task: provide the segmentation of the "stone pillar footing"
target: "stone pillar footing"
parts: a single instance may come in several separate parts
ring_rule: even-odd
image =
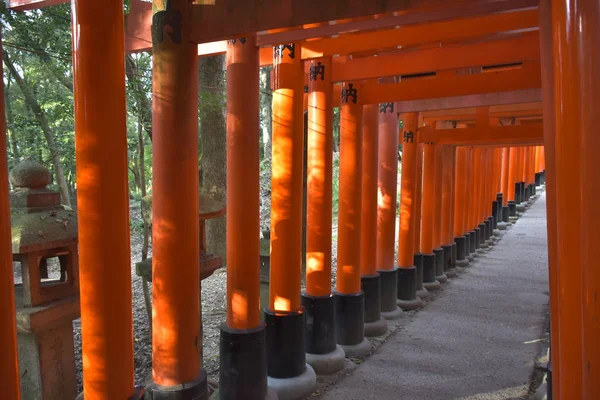
[[[377,274],[372,276],[363,276],[361,279],[361,284],[364,297],[364,305],[365,309],[364,322],[364,332],[365,336],[370,337],[380,336],[387,332],[387,321],[381,317],[381,288],[380,275]]]
[[[306,319],[305,338],[305,346],[306,353],[315,355],[328,354],[336,350],[335,323],[335,299],[333,295],[325,296],[312,296],[302,292],[302,304],[305,310]]]
[[[423,306],[422,300],[418,297],[416,288],[417,270],[415,266],[405,268],[398,268],[397,305],[404,311],[413,310]]]
[[[434,291],[440,289],[440,282],[436,280],[436,254],[423,254],[423,287],[429,291]]]
[[[447,275],[444,272],[444,252],[442,248],[434,249],[435,261],[436,280],[441,284],[446,283],[448,279]]]
[[[360,349],[364,341],[364,323],[365,319],[364,296],[363,291],[355,294],[344,294],[336,292],[334,295],[335,299],[336,311],[335,316],[336,342],[343,348],[347,355],[351,357],[351,353]]]
[[[451,245],[442,245],[443,255],[443,270],[445,275],[449,278],[453,278],[457,276],[456,271],[452,262],[452,250],[453,246]]]
[[[338,344],[333,351],[325,354],[314,354],[306,352],[306,363],[311,366],[318,375],[331,375],[343,369],[344,367],[346,355],[343,349]]]
[[[389,320],[397,319],[402,316],[402,309],[399,308],[397,304],[398,290],[398,268],[394,268],[393,270],[379,270],[381,286],[381,315],[384,319]]]
[[[153,382],[146,386],[144,395],[144,399],[149,400],[208,400],[208,395],[207,376],[206,371],[202,368],[200,377],[194,381],[179,385],[167,387],[157,385]]]
[[[266,308],[264,314],[264,318],[266,326],[266,341],[267,373],[268,377],[284,379],[299,376],[305,372],[305,313],[303,308],[295,312],[275,312]]]
[[[414,266],[416,267],[416,293],[418,297],[422,299],[426,298],[430,295],[428,291],[424,288],[423,284],[424,280],[423,263],[423,253],[419,252],[415,253],[413,258],[414,262]]]
[[[238,330],[232,329],[224,322],[220,328],[220,362],[219,377],[220,387],[219,396],[220,400],[234,400],[242,397],[252,400],[263,400],[267,394],[267,379],[265,337],[265,325],[261,324],[258,328],[250,330]]]

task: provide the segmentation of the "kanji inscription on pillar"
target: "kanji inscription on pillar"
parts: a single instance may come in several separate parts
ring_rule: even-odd
[[[341,95],[341,100],[342,104],[347,104],[349,100],[349,99],[355,104],[357,103],[358,97],[358,92],[356,88],[354,88],[352,83],[349,83],[347,89],[346,87],[342,88]]]
[[[406,143],[414,143],[414,133],[411,131],[404,131],[403,134],[403,142]]]
[[[322,82],[325,78],[325,67],[321,62],[317,62],[316,66],[313,63],[310,67],[310,79],[311,81],[315,81],[318,79],[319,75]]]

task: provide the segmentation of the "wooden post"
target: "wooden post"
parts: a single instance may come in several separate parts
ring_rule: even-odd
[[[341,92],[340,154],[338,241],[338,269],[336,287],[336,329],[337,341],[349,357],[367,352],[364,335],[364,295],[361,289],[360,251],[361,227],[361,215],[362,153],[362,119],[361,88],[360,84],[347,82],[343,84]]]
[[[417,146],[416,165],[417,165],[416,178],[415,206],[414,211],[415,215],[414,244],[414,263],[417,273],[416,282],[417,296],[422,299],[426,298],[429,294],[427,290],[423,285],[423,254],[421,250],[421,238],[422,216],[422,204],[423,182],[423,168],[424,150],[423,146],[420,142]]]
[[[127,154],[123,5],[121,1],[101,2],[90,0],[76,0],[73,5],[73,39],[75,134],[77,173],[78,221],[81,309],[84,397],[88,400],[128,399],[134,395],[134,378],[131,276],[131,265],[129,239],[129,204]]]
[[[435,150],[434,155],[435,159],[434,164],[434,201],[433,205],[434,209],[433,230],[433,250],[435,257],[436,280],[442,283],[446,283],[448,278],[444,271],[444,252],[442,247],[442,236],[443,238],[442,224],[443,192],[443,171],[444,167],[443,158],[443,146],[439,145],[435,145]]]
[[[455,187],[454,194],[454,218],[453,231],[454,241],[457,247],[457,253],[456,262],[458,267],[465,267],[469,265],[469,261],[467,257],[469,253],[467,244],[467,230],[464,223],[466,216],[468,195],[467,178],[468,148],[464,146],[456,147],[456,164],[454,176]]]
[[[401,115],[403,123],[402,140],[402,159],[401,192],[399,223],[400,224],[398,249],[398,304],[402,310],[410,310],[422,307],[423,303],[421,299],[417,297],[417,269],[414,264],[415,244],[415,229],[417,222],[415,193],[417,188],[418,153],[418,145],[416,136],[418,120],[418,113],[407,113]]]
[[[434,249],[434,227],[436,194],[435,185],[435,145],[431,143],[423,143],[424,153],[423,180],[422,202],[421,241],[421,253],[423,253],[423,286],[428,290],[438,290],[440,287],[440,283],[436,278],[436,269]]]
[[[267,381],[265,347],[265,329],[260,317],[260,285],[259,222],[259,149],[256,145],[259,141],[259,66],[258,49],[255,45],[255,36],[228,41],[226,57],[227,71],[227,214],[227,322],[221,325],[220,356],[220,386],[219,395],[222,400],[236,399],[245,396],[249,398],[265,398],[267,391]]]
[[[453,196],[454,164],[455,146],[442,146],[442,194],[441,201],[442,205],[441,226],[441,246],[443,250],[443,272],[450,278],[456,277],[456,272],[452,266],[453,222],[452,218],[453,210]]]
[[[5,398],[19,400],[21,396],[20,391],[19,372],[17,352],[16,325],[12,252],[12,243],[10,207],[8,180],[8,174],[6,128],[4,85],[3,80],[0,84],[0,178],[1,183],[0,190],[0,324],[0,346],[3,350],[0,359],[0,384]],[[0,36],[0,53],[2,49],[2,40]],[[2,65],[0,65],[0,73],[2,70]]]
[[[377,218],[378,222],[377,245],[377,266],[381,279],[381,308],[382,316],[386,319],[394,319],[402,315],[401,309],[397,307],[398,289],[398,271],[395,261],[395,236],[398,177],[398,116],[396,112],[394,103],[379,104],[379,144],[378,197],[378,207]]]
[[[269,306],[265,313],[267,348],[267,369],[268,377],[278,379],[269,381],[269,385],[276,391],[287,390],[294,385],[294,378],[305,374],[307,378],[298,393],[311,393],[316,381],[314,370],[306,364],[305,345],[305,317],[301,302],[302,233],[303,164],[304,144],[303,118],[304,80],[304,65],[300,57],[301,49],[299,45],[289,44],[274,47],[274,70],[272,160],[271,223],[271,246]]]
[[[201,369],[201,349],[202,345],[200,311],[199,234],[198,216],[199,212],[198,192],[198,93],[197,46],[190,41],[192,4],[185,0],[153,1],[153,164],[154,168],[153,185],[153,385],[151,389],[156,397],[168,391],[192,392],[197,396],[206,396],[206,372]],[[175,15],[183,16],[180,26],[172,27],[167,21]]]

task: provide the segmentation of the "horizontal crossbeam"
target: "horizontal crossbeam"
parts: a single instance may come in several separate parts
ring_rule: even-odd
[[[536,122],[520,125],[496,126],[477,126],[468,128],[456,129],[435,129],[431,126],[423,127],[418,130],[418,141],[422,143],[431,143],[447,145],[498,146],[543,145],[543,123]]]

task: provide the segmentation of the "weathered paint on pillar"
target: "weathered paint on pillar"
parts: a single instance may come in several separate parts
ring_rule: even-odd
[[[420,249],[423,254],[433,254],[434,244],[435,192],[435,145],[431,143],[423,143],[424,152],[423,157],[424,161],[423,174],[422,208],[421,237]]]
[[[308,115],[307,200],[306,294],[313,296],[328,296],[331,292],[331,267],[332,245],[331,227],[332,221],[332,153],[333,139],[332,122],[333,116],[332,101],[331,64],[330,57],[314,59],[310,63],[308,106]]]
[[[434,164],[434,201],[433,205],[434,209],[433,232],[433,246],[435,250],[441,248],[442,234],[442,198],[443,164],[442,150],[443,146],[439,145],[435,145],[435,151],[434,155],[435,159]]]
[[[518,157],[519,155],[518,147],[511,147],[510,149],[508,162],[509,162],[508,178],[507,185],[507,201],[515,201],[515,183],[518,182],[517,178],[518,172],[518,168],[517,164],[520,162]]]
[[[256,144],[260,138],[258,117],[259,99],[258,70],[259,66],[258,53],[255,36],[249,36],[243,40],[229,41],[227,47],[227,184],[228,191],[227,206],[227,324],[231,329],[246,330],[260,327],[260,283],[259,238],[256,233],[259,228],[259,150]]]
[[[398,264],[399,268],[412,268],[414,264],[414,258],[415,248],[414,244],[415,234],[414,230],[416,225],[415,194],[417,187],[417,157],[418,145],[416,139],[418,117],[417,113],[406,113],[401,116],[403,122],[402,143],[402,163],[401,186],[400,215],[399,214],[400,225],[398,249]]]
[[[360,267],[361,210],[362,158],[361,146],[362,142],[362,112],[360,84],[352,83],[344,83],[342,90],[340,125],[340,156],[338,240],[338,263],[336,288],[339,293],[348,295],[361,292]]]
[[[502,149],[502,163],[501,186],[501,191],[503,194],[503,206],[507,206],[507,203],[509,199],[509,178],[510,156],[511,148],[507,147]],[[514,183],[513,185],[513,194],[514,192]]]
[[[269,307],[270,311],[295,312],[301,307],[300,285],[302,256],[302,196],[304,137],[303,129],[304,65],[299,56],[301,48],[297,45],[275,46],[274,66],[273,119],[272,154],[271,256],[270,265],[270,296]]]
[[[77,189],[80,280],[84,396],[86,400],[104,400],[125,399],[134,395],[134,376],[130,245],[126,115],[123,5],[121,1],[101,2],[86,0],[76,0],[72,5],[73,31],[74,98],[75,124],[75,151],[77,167]]]
[[[454,209],[454,225],[453,234],[455,238],[463,235],[466,233],[466,228],[464,225],[465,213],[467,209],[466,204],[468,198],[467,187],[467,172],[468,150],[465,146],[461,146],[456,149],[455,185],[454,198],[455,196]]]
[[[379,106],[375,104],[363,105],[362,116],[362,169],[361,202],[361,276],[373,276],[377,274],[376,254],[377,240],[377,182],[379,137],[378,133],[379,123]]]
[[[377,244],[377,266],[379,270],[393,270],[395,266],[395,237],[398,173],[398,117],[394,110],[390,112],[388,104],[382,104],[383,112],[380,107],[379,120],[379,159],[378,182],[378,210],[377,219],[378,223]]]
[[[10,207],[8,180],[8,173],[6,127],[4,85],[3,80],[0,84],[0,182],[4,183],[0,187],[0,348],[2,348],[2,356],[0,356],[0,388],[2,386],[3,398],[20,400],[20,390],[19,373],[17,353],[15,303],[13,281],[12,246]],[[0,54],[2,51],[2,41],[0,37]],[[2,65],[0,65],[0,72],[2,72]]]
[[[187,39],[191,31],[191,2],[184,0],[168,0],[165,6],[163,1],[153,0],[153,219],[153,379],[155,384],[169,387],[195,381],[200,378],[200,359],[202,342],[200,314],[199,227],[197,217],[199,213],[198,190],[198,93],[197,46]],[[172,26],[168,19],[170,15],[182,17],[179,25]]]

